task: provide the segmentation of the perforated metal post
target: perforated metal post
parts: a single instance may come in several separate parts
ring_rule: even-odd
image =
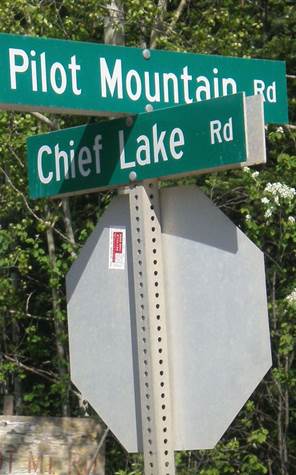
[[[150,182],[130,189],[130,206],[134,268],[135,294],[140,380],[142,426],[144,455],[145,475],[175,475],[174,447],[170,393],[169,369],[165,303],[162,262],[160,213],[158,186],[156,182]]]

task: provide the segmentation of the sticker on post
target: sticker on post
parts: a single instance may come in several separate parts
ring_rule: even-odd
[[[126,228],[110,228],[109,241],[109,269],[117,269],[124,270],[125,266],[126,244]]]

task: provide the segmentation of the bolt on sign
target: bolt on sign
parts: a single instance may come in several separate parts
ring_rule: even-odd
[[[102,449],[94,460],[99,441],[102,436],[102,428],[97,422],[89,418],[56,418],[13,416],[0,416],[0,475],[105,475],[105,459]]]
[[[264,100],[265,118],[266,123],[284,123],[288,122],[287,109],[287,95],[285,62],[277,61],[171,52],[158,50],[143,50],[135,48],[114,46],[110,45],[0,34],[0,78],[1,82],[0,101],[0,108],[24,111],[37,110],[61,113],[95,115],[123,113],[136,114],[152,108],[156,109],[201,101],[242,92],[248,95],[262,94]]]
[[[28,138],[28,161],[30,197],[36,198],[91,191],[113,187],[127,185],[134,181],[193,174],[233,167],[250,165],[265,162],[264,129],[262,99],[259,95],[246,98],[242,93],[221,98],[176,107],[91,125],[77,127]]]

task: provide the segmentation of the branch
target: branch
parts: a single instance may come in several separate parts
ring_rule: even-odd
[[[65,197],[62,201],[63,212],[64,216],[64,221],[66,232],[66,234],[69,240],[73,245],[74,246],[76,245],[74,233],[72,223],[70,208],[69,199]],[[73,250],[72,255],[73,257],[77,257],[76,253]]]
[[[31,319],[48,321],[52,321],[52,318],[48,317],[43,317],[36,315],[34,315],[28,312],[25,313],[24,316],[20,316],[16,310],[8,310],[8,313],[12,316],[16,316],[17,320],[29,318]]]
[[[172,21],[170,25],[170,30],[174,30],[177,23],[183,12],[185,8],[189,2],[189,0],[181,0],[178,7],[174,13]]]
[[[4,359],[13,363],[20,368],[24,369],[24,370],[37,375],[54,384],[58,383],[59,381],[58,377],[53,373],[49,371],[34,368],[18,361],[18,359],[12,357],[6,354],[2,353],[2,356]],[[81,398],[81,394],[77,391],[71,387],[70,391],[79,398]]]
[[[110,0],[107,6],[108,16],[105,17],[104,28],[104,42],[107,44],[120,45],[124,45],[125,41],[124,15],[123,2],[120,0]]]
[[[45,221],[37,215],[29,205],[29,204],[25,196],[20,190],[16,188],[9,176],[4,169],[0,166],[0,170],[4,175],[9,184],[18,195],[20,195],[24,202],[27,209],[33,216],[37,221],[43,223],[41,224],[45,224]]]
[[[9,361],[13,363],[20,368],[21,368],[27,371],[42,377],[47,380],[53,383],[57,383],[58,379],[54,373],[45,370],[39,369],[32,367],[20,362],[17,358],[14,358],[6,354],[2,354],[5,360]]]
[[[11,145],[9,143],[8,146],[10,152],[15,158],[18,162],[21,167],[24,168],[25,168],[25,166],[23,162],[22,162],[20,158],[16,153],[13,148],[13,147],[9,146]]]
[[[32,115],[39,120],[44,123],[48,126],[53,130],[55,130],[59,129],[59,127],[58,123],[54,122],[47,117],[42,114],[38,112],[31,112],[31,116]]]
[[[150,39],[150,48],[152,49],[156,47],[157,40],[159,35],[158,34],[159,30],[162,30],[163,22],[165,13],[167,12],[167,0],[158,0],[157,12],[154,24],[152,28]]]
[[[66,231],[67,240],[72,244],[75,245],[75,239],[72,225],[70,209],[69,203],[69,199],[67,198],[63,198],[62,200],[62,204],[64,216],[64,220]],[[32,112],[32,115],[44,123],[48,126],[53,130],[59,130],[59,124],[50,120],[49,118],[38,112]],[[76,252],[75,254],[73,250],[72,255],[74,257],[76,257]],[[55,230],[54,225],[56,223],[52,223],[53,230],[54,228]]]
[[[159,12],[157,16],[154,24],[152,29],[150,43],[150,48],[155,48],[156,46],[157,39],[161,33],[164,34],[173,33],[177,23],[182,15],[185,8],[188,4],[190,0],[181,0],[173,15],[171,23],[166,27],[164,25],[164,16],[167,11],[167,0],[159,0],[158,5]]]
[[[97,457],[98,456],[101,449],[109,432],[109,428],[107,426],[99,442],[96,450],[92,459],[89,467],[88,468],[88,475],[90,475],[92,474],[92,470],[96,461]]]
[[[30,206],[26,197],[18,188],[16,188],[9,176],[4,169],[0,166],[0,171],[3,173],[9,184],[16,193],[22,198],[27,209],[32,216],[39,222],[48,227],[48,226],[52,228],[62,239],[73,244],[73,243],[70,238],[69,238],[60,231],[54,227],[54,224],[44,220],[37,215]]]

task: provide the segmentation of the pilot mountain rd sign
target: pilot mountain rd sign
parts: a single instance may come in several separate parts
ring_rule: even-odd
[[[278,61],[182,53],[114,46],[110,45],[0,34],[0,108],[24,111],[35,110],[83,115],[138,114],[152,107],[156,109],[191,103],[243,92],[249,95],[261,94],[264,99],[265,119],[266,123],[284,123],[288,122],[287,109],[287,94],[285,68],[285,62]]]
[[[242,93],[208,101],[170,108],[100,123],[66,129],[42,135],[30,137],[28,141],[28,161],[30,197],[36,198],[86,192],[126,185],[135,181],[193,174],[265,162],[263,110],[261,96],[245,97]]]

